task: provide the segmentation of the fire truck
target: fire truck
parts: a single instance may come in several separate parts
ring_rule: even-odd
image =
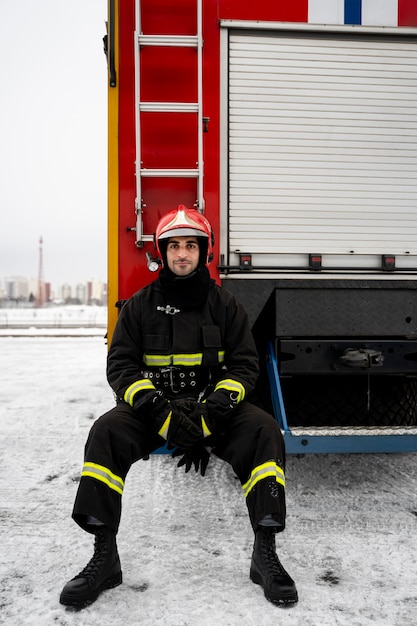
[[[216,234],[215,257],[210,267],[212,277],[235,295],[247,310],[262,365],[257,398],[270,408],[281,426],[289,453],[328,452],[401,452],[417,450],[417,9],[415,0],[151,0],[109,0],[105,46],[108,68],[108,338],[110,342],[119,309],[133,293],[155,278],[158,267],[152,238],[157,222],[165,213],[181,204],[197,208],[211,223]]]

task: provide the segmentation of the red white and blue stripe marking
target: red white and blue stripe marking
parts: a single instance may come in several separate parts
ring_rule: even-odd
[[[394,27],[401,26],[417,26],[417,0],[308,0],[308,22],[318,24],[335,24]]]

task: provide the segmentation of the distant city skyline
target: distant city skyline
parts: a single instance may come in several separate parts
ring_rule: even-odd
[[[104,283],[107,282],[107,278],[103,280],[103,278],[94,276],[87,278],[83,278],[79,280],[74,280],[58,279],[58,281],[54,281],[48,280],[48,276],[44,276],[44,282],[51,284],[52,288],[56,289],[60,288],[65,285],[69,285],[74,289],[78,284],[82,284],[91,281],[100,281]],[[30,281],[38,281],[38,276],[32,275],[24,275],[16,273],[0,275],[0,282],[10,279],[24,279]]]
[[[102,270],[97,273],[100,275],[94,275],[94,270],[90,273],[82,268],[75,269],[72,256],[68,261],[64,269],[55,266],[48,257],[48,243],[42,235],[36,237],[36,252],[34,258],[33,266],[22,272],[9,272],[0,274],[0,278],[25,278],[29,280],[39,280],[40,248],[42,248],[42,275],[44,282],[50,283],[53,288],[57,289],[64,285],[68,284],[75,288],[77,284],[93,280],[107,281],[107,247],[103,252],[105,264]],[[42,243],[40,247],[40,239],[42,239]]]
[[[44,248],[44,240],[41,234],[38,240],[37,271],[35,276],[30,275],[8,274],[6,276],[0,277],[4,280],[26,280],[35,285],[39,284],[40,281],[50,285],[51,290],[55,292],[60,291],[62,288],[70,286],[74,291],[80,285],[90,282],[98,281],[107,282],[107,275],[104,281],[102,276],[98,277],[80,278],[82,279],[74,281],[58,279],[58,281],[54,281],[48,280],[48,277],[45,273]],[[30,288],[33,292],[33,287]]]
[[[42,302],[53,301],[64,301],[77,300],[81,303],[86,303],[92,300],[105,304],[107,300],[107,281],[103,281],[99,279],[85,279],[74,284],[64,281],[55,286],[47,280],[42,281],[41,286],[41,296],[39,288],[39,277],[11,276],[0,277],[0,300],[13,300],[28,301],[41,299]]]

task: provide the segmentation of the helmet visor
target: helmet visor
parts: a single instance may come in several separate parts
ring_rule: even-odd
[[[185,227],[183,228],[174,228],[165,232],[159,236],[159,239],[166,239],[177,236],[190,236],[203,237],[207,237],[207,234],[199,230],[191,228]]]

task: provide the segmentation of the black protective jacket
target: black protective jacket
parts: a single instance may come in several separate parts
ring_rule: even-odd
[[[212,280],[208,280],[203,298],[196,304],[185,299],[182,306],[181,300],[175,299],[175,292],[166,289],[162,281],[158,279],[133,295],[121,309],[109,351],[107,371],[108,380],[118,399],[133,406],[141,394],[148,393],[152,389],[162,389],[167,398],[172,400],[177,394],[207,400],[207,409],[216,419],[224,417],[253,390],[258,376],[258,356],[246,313],[234,296],[219,286]],[[188,287],[184,293],[192,293]]]

